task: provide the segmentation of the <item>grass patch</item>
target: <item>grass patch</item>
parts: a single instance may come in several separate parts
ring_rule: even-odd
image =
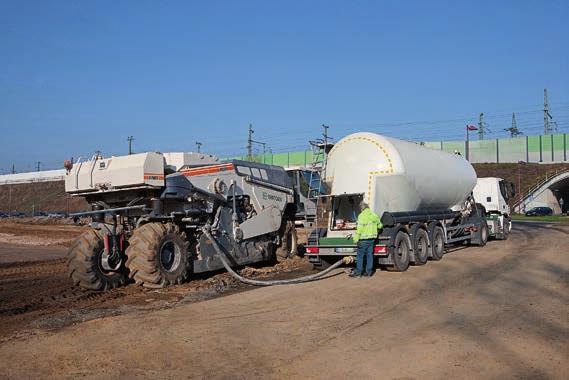
[[[569,224],[569,217],[567,216],[560,215],[544,216],[534,216],[530,217],[523,215],[513,215],[511,220],[518,221],[523,221],[546,222],[550,222],[565,223]]]

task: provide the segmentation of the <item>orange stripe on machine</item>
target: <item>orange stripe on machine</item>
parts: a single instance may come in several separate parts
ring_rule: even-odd
[[[222,164],[224,165],[219,165],[197,168],[184,170],[180,172],[184,175],[188,177],[192,176],[196,176],[208,174],[212,174],[227,171],[231,171],[235,170],[235,169],[233,164]]]
[[[165,177],[164,174],[160,173],[144,173],[144,180],[164,180]]]

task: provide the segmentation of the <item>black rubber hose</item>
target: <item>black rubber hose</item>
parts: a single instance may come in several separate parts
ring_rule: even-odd
[[[276,280],[266,281],[249,279],[240,275],[232,269],[225,253],[221,249],[215,239],[207,229],[203,229],[203,232],[207,238],[211,241],[215,250],[219,256],[226,270],[235,278],[244,283],[257,286],[262,286],[283,285],[303,283],[316,280],[324,276],[344,263],[348,264],[353,262],[353,258],[348,256],[339,261],[328,268],[315,274],[294,279],[284,280]]]

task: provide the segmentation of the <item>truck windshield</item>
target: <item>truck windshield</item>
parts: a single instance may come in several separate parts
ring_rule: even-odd
[[[363,194],[356,194],[352,195],[334,196],[332,204],[331,230],[354,230],[357,226],[357,218],[360,212],[359,205],[363,198]]]

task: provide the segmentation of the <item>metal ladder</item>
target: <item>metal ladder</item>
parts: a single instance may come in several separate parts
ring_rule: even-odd
[[[323,139],[318,139],[309,141],[312,152],[312,160],[309,166],[310,171],[308,197],[316,206],[316,211],[314,220],[310,221],[314,227],[308,236],[308,244],[313,245],[318,244],[319,234],[318,221],[319,219],[320,191],[322,187],[322,182],[325,175],[326,161],[327,154],[326,153],[326,144]],[[309,221],[305,220],[305,225],[309,225]]]
[[[317,201],[318,196],[320,193],[322,182],[322,178],[324,174],[323,170],[325,170],[326,156],[324,142],[320,140],[311,140],[310,142],[312,153],[312,161],[310,164],[310,174],[309,183],[308,198],[313,201]],[[316,172],[319,175],[315,175]],[[319,168],[321,170],[319,173]]]

